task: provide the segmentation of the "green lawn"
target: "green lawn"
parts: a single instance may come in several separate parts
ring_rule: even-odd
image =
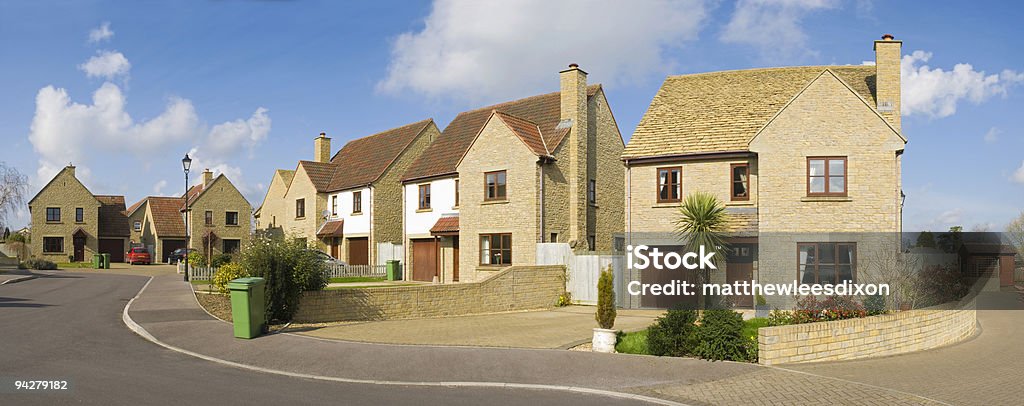
[[[619,341],[616,346],[616,351],[620,353],[648,355],[647,340],[647,329],[639,331],[626,333],[620,337]],[[744,321],[743,335],[746,337],[753,337],[756,341],[757,331],[758,328],[768,326],[768,318],[753,318]]]
[[[331,283],[351,283],[370,282],[374,282],[385,281],[385,278],[379,277],[343,277],[339,278],[330,278],[329,281]]]
[[[416,286],[421,284],[409,283],[407,284],[391,284],[387,285],[367,286],[363,285],[349,286],[330,286],[324,289],[326,290],[332,290],[355,289],[380,288],[385,288],[405,286]]]

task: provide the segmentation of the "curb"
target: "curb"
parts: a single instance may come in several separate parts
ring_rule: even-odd
[[[17,283],[33,279],[35,279],[39,276],[35,275],[27,275],[29,276],[24,276],[16,278],[9,279],[2,282],[0,282],[0,285],[3,285]]]
[[[157,339],[130,317],[129,310],[134,301],[139,298],[153,280],[151,275],[146,283],[133,298],[128,301],[122,312],[122,320],[126,326],[136,334],[149,341],[166,349],[201,359],[232,367],[260,372],[299,378],[345,383],[402,386],[488,388],[545,390],[554,390],[640,401],[653,404],[672,406],[689,406],[682,403],[646,396],[605,390],[571,386],[494,382],[437,382],[370,380],[333,377],[284,371],[254,366],[221,359],[172,346]]]

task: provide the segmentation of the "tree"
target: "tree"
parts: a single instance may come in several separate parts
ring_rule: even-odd
[[[919,247],[936,248],[936,242],[933,234],[929,231],[923,231],[917,236],[916,246]]]
[[[944,251],[950,253],[955,253],[957,249],[959,249],[962,238],[962,226],[954,226],[949,228],[949,232],[940,235],[937,240],[937,246]]]
[[[599,277],[598,284],[598,300],[595,318],[601,329],[611,329],[614,325],[616,314],[615,295],[613,282],[614,278],[612,267],[609,264],[608,268],[602,271]]]
[[[1008,224],[1006,228],[1006,237],[1016,250],[1018,259],[1024,259],[1024,212],[1023,210],[1019,216]]]
[[[13,167],[7,166],[5,162],[0,162],[0,225],[7,225],[7,216],[14,211],[17,207],[22,205],[28,192],[28,177]]]
[[[698,252],[702,245],[706,251],[713,251],[712,263],[717,266],[724,262],[724,255],[722,251],[727,248],[725,242],[725,229],[728,219],[724,204],[715,196],[706,192],[696,192],[687,196],[680,206],[679,211],[679,217],[675,222],[677,234],[685,241],[686,249],[692,252]]]

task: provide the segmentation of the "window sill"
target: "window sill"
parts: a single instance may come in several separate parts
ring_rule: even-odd
[[[726,206],[754,206],[756,205],[752,202],[748,201],[731,201],[727,203],[726,202]]]
[[[854,200],[848,196],[806,196],[801,198],[801,202],[849,202]]]
[[[478,265],[477,270],[480,271],[499,271],[505,268],[512,266],[511,264],[505,264],[501,265]]]
[[[353,212],[349,215],[354,216],[360,216],[364,213],[362,212]]]
[[[62,222],[58,221],[46,221],[46,224],[62,224]]]
[[[43,255],[61,255],[66,253],[62,251],[60,252],[43,252]]]
[[[224,226],[226,227],[241,227],[237,224],[228,224],[226,225]]]
[[[650,207],[655,208],[677,208],[680,206],[680,202],[663,202],[661,203],[657,203]]]
[[[305,218],[305,216],[300,216],[302,217],[295,217],[295,220],[304,220]]]
[[[599,208],[599,206],[595,203],[588,203],[588,206],[597,209],[595,208]]]
[[[481,203],[481,205],[487,205],[502,204],[506,204],[510,202],[506,199],[504,200],[486,200]]]
[[[421,208],[416,210],[416,213],[432,212],[433,210],[430,208]]]

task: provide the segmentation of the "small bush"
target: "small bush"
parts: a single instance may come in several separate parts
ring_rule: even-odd
[[[866,313],[870,316],[883,314],[887,312],[886,305],[886,301],[884,295],[872,295],[866,297],[863,301],[864,306]]]
[[[757,293],[756,298],[756,305],[759,306],[766,306],[767,304],[766,298],[762,295]]]
[[[233,263],[228,263],[223,265],[219,268],[214,276],[212,283],[220,293],[225,294],[229,293],[226,284],[232,280],[249,276],[241,264]]]
[[[188,264],[191,266],[207,266],[207,260],[205,256],[201,253],[197,251],[193,251],[188,254]]]
[[[920,298],[917,307],[926,307],[958,300],[966,295],[969,290],[969,285],[959,270],[952,266],[931,265],[926,267],[920,272],[916,274],[916,281],[915,285],[920,287]]]
[[[246,249],[241,252],[239,263],[250,275],[264,278],[266,282],[265,300],[267,320],[287,321],[291,319],[297,310],[302,291],[322,290],[328,283],[325,265],[313,251],[308,250],[304,244],[291,239],[252,238]]]
[[[770,313],[768,319],[768,326],[780,326],[794,324],[793,316],[791,312],[786,311],[775,308]]]
[[[744,324],[740,313],[726,309],[711,309],[705,311],[700,325],[696,331],[697,344],[695,348],[695,355],[706,359],[715,360],[749,361],[751,356],[747,337],[743,336]]]
[[[868,315],[863,306],[853,298],[849,296],[830,296],[823,300],[818,300],[816,296],[809,295],[798,300],[796,307],[792,314],[794,324],[839,320],[854,318],[865,317]]]
[[[29,268],[27,263],[23,261],[24,262],[19,262],[18,267],[18,269],[23,269],[21,270],[29,269]]]
[[[58,269],[57,265],[54,262],[42,259],[33,258],[23,262],[24,268],[21,269],[47,270],[54,270]]]
[[[563,307],[568,306],[572,304],[572,295],[570,291],[566,291],[561,293],[556,304],[559,307]]]
[[[614,277],[611,265],[606,270],[602,271],[598,281],[598,298],[597,309],[595,317],[601,329],[610,329],[614,326],[614,322],[616,317],[615,296],[613,281]]]
[[[233,259],[232,255],[223,253],[215,256],[211,259],[211,267],[220,267],[226,264],[232,263]]]
[[[617,335],[616,353],[637,354],[645,355],[649,354],[647,341],[648,335],[647,331],[641,331],[626,333],[620,331]]]
[[[667,313],[657,319],[655,324],[647,330],[647,344],[648,352],[652,355],[681,357],[693,354],[693,349],[695,345],[695,337],[697,314],[696,310],[678,306],[667,311]]]

